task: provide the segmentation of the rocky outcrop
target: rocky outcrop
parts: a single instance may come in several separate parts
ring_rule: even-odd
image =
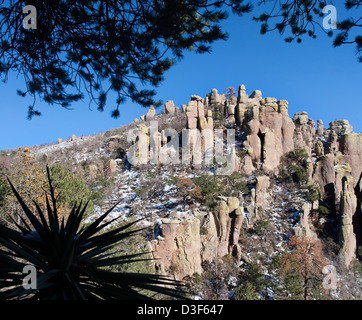
[[[112,177],[113,177],[117,170],[117,164],[115,160],[113,159],[109,159],[105,165],[104,172],[106,178],[109,179]]]
[[[237,98],[233,95],[231,95],[227,98],[226,103],[226,116],[227,120],[231,122],[235,122],[235,110],[237,103]]]
[[[147,115],[146,113],[146,118],[147,120],[151,120],[154,119],[155,115],[156,115],[156,111],[154,106],[151,106],[148,110]]]
[[[362,172],[359,179],[359,180],[355,187],[355,192],[357,199],[357,208],[356,213],[355,213],[353,222],[357,239],[357,247],[362,246]]]
[[[225,94],[219,94],[217,88],[216,90],[215,88],[211,90],[211,93],[210,93],[206,96],[205,103],[207,107],[213,106],[216,105],[224,105],[226,99]]]
[[[162,274],[172,274],[177,280],[182,279],[188,275],[192,275],[196,273],[202,274],[201,259],[200,222],[198,218],[191,218],[186,220],[170,219],[163,219],[161,226],[160,235],[156,239],[151,241],[151,245],[155,262],[155,269]]]
[[[174,114],[176,111],[175,105],[173,100],[170,100],[166,102],[164,106],[163,113],[166,114]]]
[[[268,205],[270,196],[269,191],[270,183],[270,179],[266,176],[258,176],[257,178],[255,192],[255,201],[256,213],[262,209],[266,208]]]
[[[187,118],[186,129],[200,129],[200,122],[199,124],[200,119],[204,119],[205,115],[203,99],[199,96],[193,95],[192,97],[191,95],[191,100],[186,106],[186,116]]]
[[[157,231],[157,238],[151,241],[151,245],[155,262],[155,269],[162,274],[171,274],[177,279],[182,279],[186,276],[190,276],[196,273],[202,274],[202,262],[213,262],[217,257],[221,257],[230,254],[240,261],[241,251],[239,240],[240,234],[244,219],[244,208],[240,206],[239,200],[234,197],[220,197],[214,212],[201,217],[190,216],[186,219],[181,220],[176,218],[170,219],[163,219]]]
[[[304,111],[296,113],[292,119],[288,113],[288,101],[269,97],[263,97],[261,90],[256,90],[249,96],[244,85],[239,85],[237,96],[231,95],[227,98],[214,89],[204,98],[192,94],[190,101],[180,109],[176,108],[172,100],[167,101],[163,110],[164,115],[172,115],[176,112],[183,112],[186,117],[185,128],[190,130],[182,136],[182,143],[186,142],[190,148],[190,155],[186,154],[184,159],[199,165],[206,157],[206,151],[214,148],[214,127],[213,110],[218,117],[218,125],[236,129],[238,136],[236,143],[237,149],[228,154],[236,171],[249,176],[261,172],[261,176],[256,178],[256,185],[251,191],[251,199],[246,208],[246,223],[253,223],[253,219],[258,219],[269,203],[269,192],[270,182],[268,176],[277,175],[285,155],[298,149],[304,149],[307,155],[302,169],[306,171],[309,184],[318,184],[321,192],[321,197],[327,204],[333,214],[345,222],[341,227],[344,243],[349,243],[350,237],[349,221],[346,213],[357,200],[351,196],[346,197],[347,191],[342,181],[353,177],[356,181],[360,176],[362,169],[362,134],[353,132],[353,128],[347,120],[338,120],[330,122],[329,129],[325,128],[322,120],[315,121],[309,118],[308,113]],[[233,254],[236,258],[240,256],[240,248],[237,241],[244,218],[244,209],[239,203],[237,208],[233,207],[231,198],[226,197],[219,200],[215,212],[202,219],[200,236],[201,242],[199,253],[201,261],[213,259],[215,255]],[[161,157],[161,150],[167,148],[167,138],[164,132],[158,132],[151,138],[149,130],[145,125],[138,124],[138,129],[141,133],[138,139],[134,155],[138,156],[143,152],[151,153],[146,160],[152,158],[152,144]],[[296,232],[304,236],[313,236],[309,223],[310,212],[316,208],[309,208],[309,204],[305,204],[300,212],[301,222]],[[157,114],[151,106],[143,120],[153,119]],[[351,255],[348,249],[344,249],[343,258],[347,263]],[[182,270],[179,275],[187,274],[188,271]],[[219,121],[220,114],[224,116],[224,121]],[[201,152],[197,151],[200,143]],[[162,250],[161,243],[158,250]],[[193,153],[194,148],[197,152]]]
[[[294,149],[294,137],[295,125],[288,115],[288,101],[284,100],[278,100],[270,97],[262,98],[262,93],[258,90],[254,91],[249,99],[245,92],[245,85],[239,87],[237,102],[235,109],[235,119],[237,124],[244,128],[247,135],[244,146],[254,163],[260,164],[265,171],[274,171],[280,163],[281,157]]]
[[[307,112],[299,112],[294,115],[293,120],[296,126],[295,130],[294,139],[296,148],[301,148],[306,150],[309,156],[311,156],[316,134],[316,125],[314,121],[308,118]]]
[[[339,141],[339,150],[343,156],[344,162],[349,164],[351,168],[351,173],[354,179],[358,180],[360,175],[362,171],[362,133],[350,133],[350,128],[345,130],[349,132],[342,135]]]
[[[336,121],[332,121],[329,125],[329,130],[333,131],[339,136],[340,136],[353,133],[353,127],[350,125],[348,120],[334,120]]]
[[[352,261],[356,256],[356,236],[354,232],[353,217],[356,212],[357,206],[357,198],[354,192],[354,179],[350,177],[343,177],[343,190],[342,192],[340,213],[341,217],[341,222],[339,236],[341,247],[340,251],[339,256],[343,265],[348,269]]]
[[[299,220],[298,225],[294,226],[293,231],[296,236],[301,239],[316,239],[316,235],[311,229],[310,215],[312,208],[312,204],[308,202],[307,202],[302,205],[301,211],[300,209],[299,214]]]
[[[217,250],[218,257],[222,257],[229,253],[238,259],[240,259],[241,251],[239,244],[239,238],[240,232],[244,217],[244,208],[240,206],[239,199],[232,197],[220,197],[220,200],[215,210],[215,221],[218,239]]]

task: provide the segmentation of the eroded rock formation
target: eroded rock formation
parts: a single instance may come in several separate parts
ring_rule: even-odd
[[[151,245],[155,262],[155,269],[162,274],[173,274],[176,279],[181,279],[188,275],[192,275],[196,273],[202,274],[201,259],[200,222],[198,218],[191,218],[186,220],[170,219],[163,219],[160,234],[157,239],[151,241]]]
[[[353,133],[353,129],[347,120],[338,120],[330,122],[329,129],[325,127],[322,120],[315,121],[309,118],[308,113],[304,111],[296,113],[291,119],[288,113],[288,101],[269,97],[263,97],[261,90],[256,90],[249,96],[244,85],[240,85],[236,97],[231,95],[227,98],[214,89],[204,98],[193,94],[190,101],[178,110],[184,114],[186,120],[185,128],[200,132],[201,154],[189,156],[201,160],[207,150],[213,148],[214,113],[223,114],[225,123],[241,134],[237,142],[240,152],[233,151],[230,155],[237,171],[249,176],[258,172],[256,179],[256,187],[251,190],[251,201],[245,209],[249,216],[244,220],[244,209],[237,198],[228,197],[220,199],[214,212],[201,219],[199,236],[188,234],[195,241],[201,241],[193,253],[198,256],[195,269],[187,267],[182,268],[182,259],[195,259],[188,254],[186,258],[177,253],[182,251],[186,240],[174,230],[187,233],[196,228],[188,226],[197,222],[165,223],[163,228],[167,229],[164,239],[155,244],[156,255],[163,256],[160,252],[171,255],[170,261],[174,261],[175,268],[181,268],[178,277],[200,270],[201,261],[212,260],[217,255],[231,254],[237,258],[241,255],[238,239],[242,222],[251,223],[268,206],[270,181],[267,175],[277,175],[284,156],[299,149],[304,149],[306,154],[305,165],[308,184],[317,184],[321,192],[321,196],[336,217],[341,217],[341,240],[343,244],[340,256],[347,266],[353,258],[356,250],[352,236],[355,227],[357,199],[353,192],[362,170],[362,133]],[[301,236],[315,236],[309,226],[310,212],[316,209],[314,204],[305,203],[300,212],[301,223],[294,231]],[[147,127],[137,124],[142,133],[138,143],[149,145],[151,140],[158,151],[167,146],[167,137],[161,132],[154,137],[150,137]],[[171,99],[164,105],[163,114],[173,115],[177,109]],[[143,120],[149,120],[156,116],[152,106]],[[196,142],[192,135],[185,134],[186,141],[195,146]],[[165,260],[163,264],[164,271],[170,268],[171,264]],[[179,244],[175,250],[174,242]],[[186,266],[190,262],[184,261]],[[168,252],[173,248],[173,253]]]

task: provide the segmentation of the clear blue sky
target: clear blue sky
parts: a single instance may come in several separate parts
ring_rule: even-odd
[[[185,58],[166,73],[164,82],[157,88],[158,98],[164,101],[173,100],[178,107],[187,103],[193,93],[204,97],[215,87],[221,94],[229,86],[237,87],[241,84],[245,84],[248,95],[257,89],[262,91],[264,97],[272,97],[289,100],[289,114],[291,118],[296,112],[307,111],[310,118],[316,121],[322,119],[327,128],[330,121],[338,119],[348,119],[353,126],[355,132],[362,132],[362,63],[358,63],[355,54],[355,47],[348,45],[333,49],[331,39],[321,33],[317,39],[304,38],[301,44],[287,44],[278,33],[272,33],[262,36],[259,32],[259,25],[251,20],[253,14],[242,17],[231,16],[223,24],[224,30],[229,33],[229,40],[214,43],[212,53],[200,55],[186,53]],[[144,108],[128,102],[121,106],[121,117],[115,120],[110,117],[110,113],[114,106],[107,105],[103,114],[95,109],[90,111],[86,100],[82,103],[75,103],[73,111],[68,111],[56,106],[50,106],[44,103],[37,105],[43,115],[30,121],[26,119],[27,107],[30,101],[16,95],[16,89],[24,89],[24,84],[12,74],[7,83],[0,83],[0,150],[54,142],[59,138],[65,139],[74,134],[78,136],[103,132],[131,122],[148,111]],[[161,112],[162,106],[157,112]]]

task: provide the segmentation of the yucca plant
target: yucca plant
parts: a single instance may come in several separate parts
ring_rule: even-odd
[[[137,233],[142,229],[133,230],[129,229],[139,221],[135,221],[108,231],[104,229],[118,218],[105,222],[106,218],[116,205],[87,226],[81,226],[82,219],[88,205],[79,204],[73,207],[66,221],[59,221],[55,194],[48,169],[48,178],[50,191],[46,198],[46,216],[39,205],[35,203],[37,215],[29,209],[10,181],[10,186],[23,210],[27,219],[22,218],[21,225],[13,220],[18,230],[12,229],[0,224],[0,299],[58,299],[62,300],[119,299],[150,299],[152,295],[146,295],[144,290],[155,294],[159,293],[168,296],[183,298],[184,294],[179,290],[181,283],[160,275],[132,273],[122,273],[109,271],[106,267],[118,264],[131,263],[136,261],[149,260],[140,256],[144,253],[128,255],[119,255],[115,256],[111,249],[121,241]],[[36,272],[36,288],[24,286],[24,266],[32,265]]]

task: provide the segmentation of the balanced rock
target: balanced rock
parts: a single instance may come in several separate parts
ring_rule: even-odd
[[[146,118],[147,120],[151,120],[154,119],[155,115],[156,115],[156,111],[154,106],[151,106],[148,110],[147,115],[146,113]]]
[[[166,102],[164,106],[163,113],[166,114],[174,114],[175,112],[175,108],[174,101],[172,100],[170,100]]]
[[[334,120],[336,121],[332,121],[329,125],[331,131],[332,130],[337,133],[338,137],[339,136],[347,134],[351,134],[353,131],[353,127],[350,125],[348,120]]]

